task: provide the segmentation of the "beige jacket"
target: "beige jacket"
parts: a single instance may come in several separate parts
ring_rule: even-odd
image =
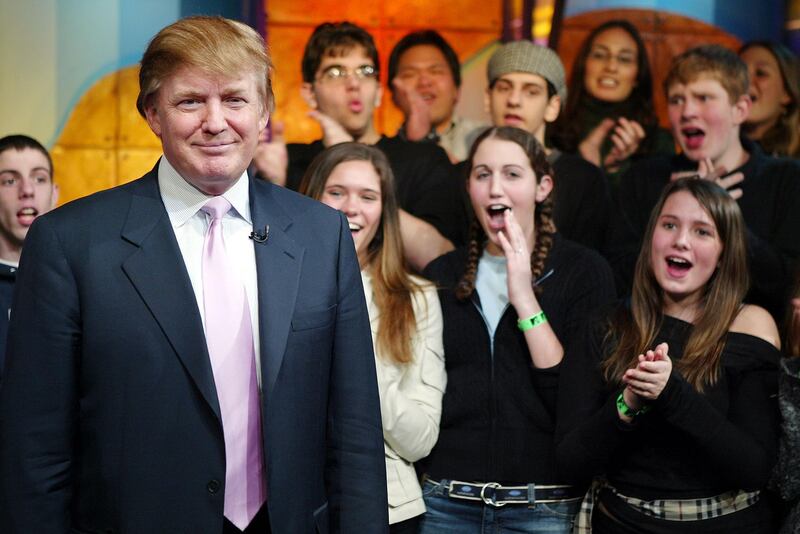
[[[443,350],[441,309],[436,290],[430,282],[418,277],[412,278],[424,287],[424,291],[413,296],[414,313],[417,320],[417,331],[412,341],[413,361],[406,365],[395,364],[379,355],[375,346],[377,375],[379,389],[384,438],[389,511],[389,523],[396,523],[424,513],[425,509],[420,486],[413,466],[414,462],[428,455],[438,439],[442,397],[446,386],[446,377]],[[372,282],[370,275],[362,271],[362,276],[374,344],[381,319],[373,297]]]

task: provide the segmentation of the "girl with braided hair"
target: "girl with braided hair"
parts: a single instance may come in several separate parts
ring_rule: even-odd
[[[554,179],[543,149],[531,133],[512,127],[496,127],[481,135],[471,149],[467,187],[474,213],[469,246],[433,260],[424,273],[438,284],[443,317],[443,337],[448,384],[444,399],[439,441],[421,467],[426,476],[423,488],[427,511],[422,521],[421,533],[540,532],[568,532],[585,488],[564,485],[554,467],[553,435],[560,362],[574,335],[592,311],[615,297],[610,268],[597,253],[560,237],[552,220]]]

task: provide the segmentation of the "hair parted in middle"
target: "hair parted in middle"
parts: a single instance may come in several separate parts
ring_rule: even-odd
[[[346,142],[331,146],[315,157],[304,175],[299,188],[301,193],[317,200],[322,198],[328,178],[338,165],[351,161],[365,161],[371,163],[380,180],[381,198],[381,220],[375,235],[368,247],[368,265],[362,268],[368,269],[372,276],[374,297],[381,316],[391,318],[391,322],[387,320],[381,322],[376,342],[379,353],[387,355],[397,363],[409,363],[412,357],[411,340],[416,330],[416,320],[412,303],[414,294],[422,290],[422,286],[416,283],[411,277],[404,258],[399,221],[399,210],[395,191],[394,176],[388,160],[383,152],[373,146],[355,142]]]
[[[365,55],[371,59],[376,70],[379,71],[380,67],[377,48],[371,34],[364,29],[348,21],[340,22],[326,22],[316,26],[305,47],[301,64],[303,81],[307,83],[313,83],[323,57],[340,57],[347,54],[356,47],[363,47]]]
[[[584,133],[579,130],[581,121],[575,120],[585,107],[588,100],[592,98],[585,86],[586,64],[597,36],[607,30],[620,29],[626,32],[636,44],[637,60],[637,72],[634,87],[625,102],[625,107],[631,114],[628,118],[635,120],[647,131],[658,126],[658,119],[654,109],[652,73],[645,43],[636,27],[629,21],[622,19],[614,19],[599,25],[591,31],[582,43],[572,67],[568,89],[569,98],[564,106],[564,110],[548,134],[558,141],[558,146],[567,152],[577,152]],[[639,153],[646,153],[650,148],[649,144],[651,140],[647,138],[640,147]]]
[[[636,366],[638,356],[653,348],[654,341],[663,321],[664,293],[653,273],[651,261],[651,242],[664,205],[669,197],[684,190],[693,196],[714,222],[722,247],[717,269],[705,285],[700,311],[681,357],[674,365],[697,391],[703,391],[704,385],[714,384],[719,378],[721,356],[728,331],[738,313],[749,286],[744,220],[737,202],[725,190],[712,181],[695,178],[684,178],[668,183],[651,213],[635,268],[630,309],[623,310],[609,321],[607,339],[615,344],[613,352],[603,363],[605,378],[610,383],[619,383],[626,369]]]
[[[513,142],[520,146],[528,158],[537,180],[542,176],[548,175],[556,183],[553,171],[542,145],[538,142],[533,134],[519,128],[507,126],[487,128],[474,142],[469,153],[467,181],[471,175],[474,164],[474,158],[480,144],[487,139],[495,139]],[[556,228],[553,218],[554,200],[552,190],[546,199],[536,204],[534,213],[535,225],[535,240],[531,256],[532,285],[544,272],[544,264],[551,249]],[[467,249],[467,262],[465,270],[455,290],[456,297],[460,300],[466,300],[474,292],[479,260],[486,246],[488,238],[477,218],[473,216],[471,224]],[[537,294],[541,293],[541,287],[534,284],[534,290]]]

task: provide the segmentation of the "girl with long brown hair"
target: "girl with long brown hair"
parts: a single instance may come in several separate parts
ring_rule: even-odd
[[[303,178],[300,191],[342,212],[347,216],[359,261],[373,336],[383,425],[388,488],[390,534],[415,532],[420,514],[425,510],[413,463],[428,454],[438,438],[442,398],[446,383],[443,358],[441,308],[434,288],[429,282],[410,274],[405,265],[399,227],[399,217],[392,172],[386,156],[376,147],[351,142],[336,145],[327,149],[314,159]]]
[[[591,310],[614,297],[611,269],[596,252],[566,240],[558,234],[552,220],[554,179],[543,148],[529,132],[511,127],[495,127],[480,136],[471,149],[467,187],[474,213],[468,249],[456,250],[433,261],[424,272],[439,285],[444,324],[444,343],[448,385],[443,401],[442,423],[439,441],[422,465],[426,478],[423,488],[427,510],[422,522],[421,534],[455,533],[569,532],[584,489],[565,485],[555,469],[553,439],[558,374],[564,352]]]
[[[742,303],[748,288],[744,224],[737,202],[724,190],[709,180],[686,178],[668,183],[651,216],[637,264],[631,298],[588,329],[584,340],[567,359],[562,375],[557,463],[572,482],[603,474],[605,481],[586,497],[585,508],[595,505],[590,519],[582,514],[578,525],[601,533],[745,533],[772,532],[770,508],[761,495],[775,460],[779,424],[775,399],[780,341],[775,323],[764,309]]]

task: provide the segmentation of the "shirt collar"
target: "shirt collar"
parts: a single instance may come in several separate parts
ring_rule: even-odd
[[[195,215],[212,196],[204,193],[195,188],[182,178],[166,157],[162,157],[159,163],[158,172],[158,182],[160,193],[172,225],[175,228],[183,226],[189,219]],[[230,202],[233,208],[247,223],[252,225],[249,200],[249,182],[246,170],[232,187],[225,192],[221,196]]]

